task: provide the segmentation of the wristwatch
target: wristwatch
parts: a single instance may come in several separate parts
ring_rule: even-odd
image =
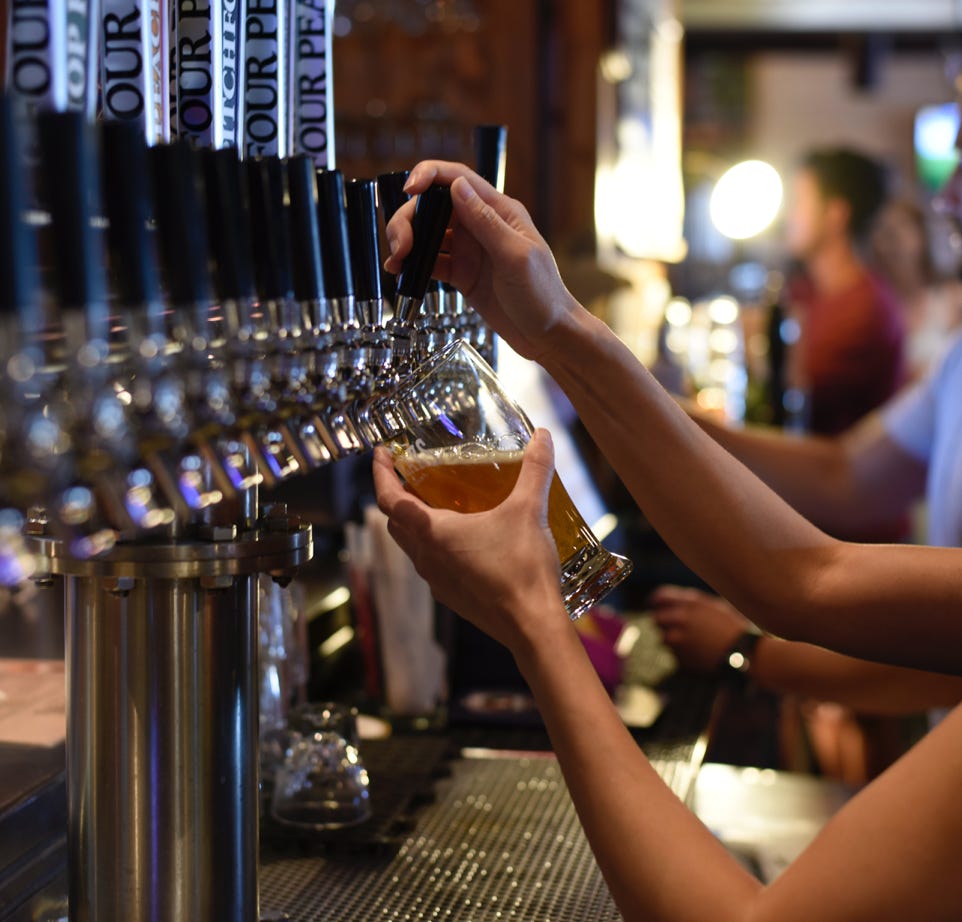
[[[752,631],[744,631],[724,655],[719,664],[719,669],[722,675],[744,681],[749,677],[753,656],[761,635]]]

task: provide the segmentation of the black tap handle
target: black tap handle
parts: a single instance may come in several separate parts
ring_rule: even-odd
[[[377,186],[374,180],[357,179],[349,182],[346,187],[347,217],[355,293],[356,299],[369,301],[381,299],[381,283],[377,217]]]
[[[308,154],[299,154],[288,159],[287,166],[290,198],[289,217],[294,293],[296,299],[301,302],[322,300],[325,296],[325,288],[321,256],[317,187],[314,161]]]
[[[32,305],[38,302],[39,286],[35,232],[24,220],[23,210],[25,199],[23,186],[27,173],[22,155],[22,138],[14,122],[12,101],[8,95],[0,94],[0,316],[19,313],[24,316]]]
[[[433,185],[419,195],[412,222],[413,246],[403,262],[397,281],[397,296],[419,301],[425,296],[433,270],[452,212],[450,188],[446,186]]]
[[[212,278],[217,299],[221,301],[243,301],[253,297],[252,267],[251,220],[246,183],[236,149],[228,147],[219,149],[203,149],[200,153],[204,182],[206,212],[208,216],[208,248],[213,261]]]
[[[275,155],[248,160],[247,165],[253,239],[256,288],[262,299],[283,299],[292,297],[291,252],[288,222],[285,207],[285,163]]]
[[[385,227],[395,213],[409,198],[408,194],[403,190],[409,176],[409,171],[405,170],[378,175],[377,179],[378,197]]]
[[[381,174],[377,177],[378,199],[384,225],[386,226],[395,212],[410,198],[403,188],[409,176],[408,170]],[[392,274],[385,273],[382,277],[382,283],[389,298],[393,301],[396,291],[396,277]]]
[[[176,306],[196,305],[205,312],[210,300],[206,219],[201,187],[198,155],[186,138],[168,144],[149,148],[148,155],[154,191],[155,212],[162,262],[170,301]]]
[[[43,185],[51,218],[56,292],[61,308],[84,308],[88,314],[88,336],[101,339],[106,336],[104,258],[101,232],[93,226],[93,218],[100,213],[100,186],[97,136],[81,112],[47,112],[38,115],[38,132]]]
[[[111,267],[119,303],[128,306],[148,305],[155,302],[158,295],[158,282],[148,234],[150,207],[146,146],[142,128],[133,121],[109,121],[101,125],[103,187],[108,228],[107,236]]]
[[[326,293],[329,298],[344,298],[354,294],[354,287],[348,231],[343,174],[338,170],[318,170],[317,178],[322,259]]]
[[[476,172],[499,191],[503,191],[504,187],[507,137],[507,126],[494,124],[476,126],[474,134],[475,138]]]

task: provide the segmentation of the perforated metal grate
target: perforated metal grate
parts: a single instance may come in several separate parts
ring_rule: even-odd
[[[270,791],[265,789],[261,822],[261,854],[281,855],[330,853],[342,855],[351,852],[385,855],[395,853],[414,824],[414,816],[423,804],[434,799],[434,786],[437,780],[449,773],[449,764],[458,751],[450,740],[436,736],[397,736],[382,740],[364,740],[359,750],[371,777],[371,819],[358,826],[329,832],[296,834],[272,821],[269,813]]]
[[[391,859],[350,855],[340,857],[330,850],[322,857],[285,858],[265,861],[261,875],[261,900],[263,909],[284,909],[293,922],[378,922],[382,920],[493,922],[516,919],[528,922],[613,922],[620,919],[579,824],[557,763],[551,758],[463,759],[453,763],[452,776],[437,783],[437,801],[422,808],[415,828]]]

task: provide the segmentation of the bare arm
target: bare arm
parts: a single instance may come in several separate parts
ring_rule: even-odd
[[[537,699],[588,838],[625,920],[750,920],[754,922],[849,922],[853,920],[956,919],[962,910],[962,888],[956,882],[956,852],[962,837],[962,814],[957,795],[957,774],[962,768],[962,716],[959,712],[850,803],[827,826],[801,857],[767,889],[747,877],[696,819],[662,785],[605,700],[587,689],[598,682],[564,646],[543,644],[517,660]]]
[[[962,701],[962,677],[876,663],[844,655],[818,646],[765,636],[759,640],[751,657],[750,676],[761,687],[777,692],[841,703],[862,714],[889,715],[912,714],[938,707],[952,707]],[[661,586],[648,599],[654,619],[662,631],[664,639],[685,667],[700,672],[716,671],[741,634],[752,627],[751,623],[723,599],[693,589],[674,586]]]
[[[879,412],[870,414],[846,432],[836,437],[798,436],[762,427],[736,428],[722,424],[686,401],[683,406],[703,430],[750,469],[805,517],[834,534],[864,534],[887,525],[904,513],[912,501],[924,494],[926,466],[906,452],[887,435]]]
[[[962,670],[962,551],[848,544],[832,540],[789,507],[685,416],[603,323],[577,309],[555,330],[543,364],[572,400],[582,420],[652,524],[678,555],[695,571],[753,621],[779,635],[886,662],[950,672]],[[932,645],[931,637],[941,637],[942,644]]]
[[[537,359],[563,388],[595,440],[655,528],[684,561],[755,622],[775,634],[882,661],[948,672],[962,672],[962,552],[954,550],[864,546],[837,542],[807,522],[686,416],[610,330],[578,304],[561,282],[552,255],[522,207],[461,166],[434,162],[415,167],[406,189],[416,194],[438,179],[452,184],[455,219],[445,253],[437,262],[436,275],[453,283],[521,354]],[[396,271],[410,244],[410,202],[392,218],[388,233],[392,252],[387,267]]]
[[[909,715],[933,708],[954,707],[962,700],[962,677],[882,664],[852,657],[813,645],[765,637],[759,642],[752,659],[751,677],[762,686],[776,691],[841,703],[859,713],[871,715]]]
[[[389,517],[389,529],[431,584],[436,596],[506,645],[512,652],[537,701],[576,808],[604,876],[625,922],[685,922],[710,918],[719,922],[848,922],[857,919],[891,922],[920,917],[932,922],[957,919],[962,911],[962,889],[956,881],[957,846],[962,840],[962,805],[955,793],[962,766],[962,712],[954,714],[916,749],[845,807],[796,863],[767,889],[746,873],[661,781],[616,714],[562,606],[558,592],[558,560],[547,527],[547,495],[553,466],[549,441],[541,434],[529,445],[516,489],[506,501],[490,512],[468,515],[428,508],[404,490],[385,451],[375,454],[375,481],[380,506]]]

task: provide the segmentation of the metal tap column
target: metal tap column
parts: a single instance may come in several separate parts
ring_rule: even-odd
[[[118,545],[106,559],[79,561],[66,557],[59,541],[35,538],[52,571],[66,576],[68,825],[70,922],[257,922],[258,792],[257,574],[264,571],[283,579],[311,556],[311,532],[281,511],[261,518],[255,528],[238,536],[236,526],[207,526],[204,540]]]

